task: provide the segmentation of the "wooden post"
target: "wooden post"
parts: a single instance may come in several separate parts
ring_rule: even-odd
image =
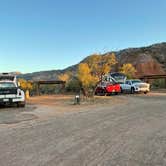
[[[40,96],[40,83],[37,83],[37,95]]]
[[[63,93],[65,89],[65,83],[61,83],[61,87],[60,92]]]

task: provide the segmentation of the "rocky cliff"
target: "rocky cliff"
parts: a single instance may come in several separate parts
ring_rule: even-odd
[[[161,43],[152,45],[147,47],[135,48],[130,48],[115,52],[114,52],[119,62],[118,67],[125,63],[130,63],[134,65],[137,71],[137,76],[139,76],[151,74],[165,74],[166,72],[166,41],[165,43]],[[45,71],[32,73],[21,75],[21,77],[31,80],[50,80],[57,79],[57,76],[62,73],[64,73],[68,71],[74,72],[75,73],[77,69],[78,64],[69,67],[63,70],[59,70]],[[84,61],[85,61],[89,58],[88,57],[83,60]],[[110,54],[113,52],[109,52],[106,54]]]

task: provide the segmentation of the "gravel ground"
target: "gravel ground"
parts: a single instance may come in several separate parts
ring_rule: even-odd
[[[9,107],[4,107],[6,108],[2,107],[0,109],[0,124],[13,124],[18,123],[23,121],[27,121],[37,118],[34,114],[27,114],[27,112],[29,112],[29,110],[32,111],[36,108],[33,106],[28,106],[25,108],[19,108],[8,106]]]
[[[128,95],[103,98],[100,100],[106,102],[98,102],[88,106],[84,105],[76,106],[64,104],[54,105],[56,104],[51,104],[51,98],[50,104],[38,103],[38,108],[34,109],[34,105],[27,105],[28,110],[17,110],[17,108],[0,109],[0,116],[6,114],[6,118],[0,118],[0,166],[97,166],[166,166],[166,93],[153,93],[155,94],[143,95]],[[4,123],[4,119],[11,121],[13,113],[16,116],[23,116],[22,113],[25,116],[33,116],[33,118],[27,119],[22,119],[16,123]],[[30,102],[34,104],[37,99],[34,99],[35,102]],[[9,116],[9,112],[12,114]]]

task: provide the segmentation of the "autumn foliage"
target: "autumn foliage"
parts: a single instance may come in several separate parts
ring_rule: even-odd
[[[59,80],[67,82],[70,78],[70,75],[66,73],[59,75],[58,78]]]
[[[89,64],[83,63],[81,63],[78,68],[78,78],[82,84],[83,87],[85,88],[89,88],[93,86],[95,86],[95,84],[96,84],[98,80],[97,77],[96,77],[91,74],[91,70],[88,65]]]
[[[91,74],[96,77],[98,77],[98,81],[100,81],[102,78],[102,76],[110,72],[112,68],[112,66],[114,66],[117,62],[115,55],[115,54],[112,53],[111,55],[109,54],[104,55],[96,54],[93,55],[88,58],[87,63],[91,71]]]
[[[82,85],[82,87],[85,91],[89,91],[87,90],[92,89],[94,94],[94,92],[96,87],[99,82],[102,81],[103,76],[111,71],[112,66],[116,64],[117,62],[116,58],[114,54],[109,55],[105,55],[96,54],[92,55],[91,55],[85,63],[83,63],[79,64],[78,68],[78,72],[77,74],[78,78],[80,81]]]
[[[21,89],[25,90],[24,91],[28,90],[32,90],[33,88],[33,84],[30,82],[24,79],[19,79],[18,82],[20,83]]]
[[[135,76],[136,70],[134,66],[132,64],[128,63],[126,64],[122,64],[124,65],[120,68],[120,72],[124,74],[129,78],[133,78]]]

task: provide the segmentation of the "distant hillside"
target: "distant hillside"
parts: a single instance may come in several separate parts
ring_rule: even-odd
[[[127,63],[131,63],[136,67],[137,71],[137,76],[139,76],[147,74],[162,74],[166,73],[166,41],[165,43],[161,43],[152,45],[147,47],[135,48],[130,48],[115,52],[114,52],[119,62],[117,68],[121,66],[122,64]],[[78,64],[71,66],[63,70],[57,70],[45,71],[30,73],[22,75],[19,76],[29,80],[53,80],[58,79],[58,75],[66,72],[69,71],[76,73],[77,68]],[[85,61],[89,58],[88,57],[81,61],[82,62],[87,62]],[[106,53],[111,55],[112,52],[111,52]]]

